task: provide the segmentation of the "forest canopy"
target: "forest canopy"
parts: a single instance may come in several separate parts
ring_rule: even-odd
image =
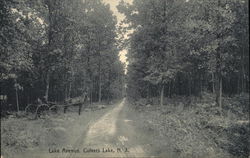
[[[122,93],[124,76],[124,65],[120,62],[118,54],[119,50],[117,47],[116,18],[111,11],[109,5],[105,4],[100,0],[74,0],[73,2],[68,0],[37,0],[33,1],[27,0],[1,0],[0,5],[1,9],[0,18],[0,49],[1,53],[0,62],[0,70],[1,96],[7,96],[7,104],[20,105],[22,109],[28,104],[34,102],[38,98],[43,98],[47,101],[53,101],[60,102],[70,98],[80,96],[83,92],[87,92],[92,102],[93,101],[109,100],[122,97]]]
[[[193,95],[202,97],[203,92],[215,93],[217,104],[222,106],[222,95],[231,95],[249,92],[249,44],[248,1],[240,0],[191,0],[187,1],[183,0],[134,0],[132,4],[127,3],[123,0],[118,7],[119,11],[127,17],[123,22],[127,25],[127,30],[133,30],[125,44],[128,50],[128,56],[127,93],[130,99],[148,98],[160,96],[160,102],[162,105],[164,96],[181,95]]]

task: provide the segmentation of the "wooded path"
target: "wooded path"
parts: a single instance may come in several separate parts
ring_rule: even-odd
[[[46,157],[51,158],[74,158],[78,157],[82,158],[87,157],[145,157],[154,156],[154,154],[150,152],[150,144],[153,137],[146,131],[141,128],[137,128],[143,123],[137,120],[138,116],[135,111],[130,108],[128,102],[124,99],[117,103],[106,108],[94,111],[90,111],[90,115],[84,112],[80,115],[75,114],[75,112],[66,114],[63,115],[75,116],[67,119],[73,120],[71,123],[64,122],[65,125],[70,124],[65,130],[64,133],[67,133],[64,141],[61,140],[63,136],[52,138],[55,145],[50,145],[43,147],[42,146],[17,156],[21,158],[27,157],[42,158]],[[58,150],[61,152],[56,152],[52,150]],[[73,150],[73,152],[67,151],[65,150]]]
[[[143,148],[145,144],[145,140],[138,139],[138,135],[143,134],[143,131],[137,131],[134,120],[130,120],[127,116],[128,109],[127,108],[126,101],[125,99],[118,104],[112,109],[109,111],[97,121],[89,125],[88,131],[81,136],[79,138],[75,145],[77,149],[77,147],[88,148],[87,150],[92,149],[99,149],[101,152],[92,152],[77,154],[70,154],[66,155],[67,158],[71,158],[76,157],[80,155],[83,157],[145,157],[146,154]]]

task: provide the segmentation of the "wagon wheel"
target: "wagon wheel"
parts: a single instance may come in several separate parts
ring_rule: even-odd
[[[49,112],[52,112],[52,110],[55,110],[56,113],[58,109],[61,105],[57,105],[55,104],[49,107]]]
[[[38,112],[40,108],[45,106],[46,107],[49,109],[50,107],[46,104],[42,104],[38,106],[35,113],[35,119],[39,118],[38,117]]]
[[[28,104],[25,109],[25,114],[29,113],[28,112],[29,107],[33,106],[35,104]]]
[[[58,105],[54,105],[50,107],[49,110],[50,112],[52,109],[56,109]]]

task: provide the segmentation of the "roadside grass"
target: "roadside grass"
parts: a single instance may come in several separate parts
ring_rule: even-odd
[[[141,127],[146,132],[151,132],[154,138],[151,138],[152,144],[150,148],[155,148],[154,153],[158,156],[179,157],[206,158],[242,158],[248,158],[249,154],[249,95],[245,94],[223,99],[223,108],[222,112],[216,105],[214,101],[214,95],[206,93],[204,94],[202,99],[194,97],[182,97],[178,96],[171,98],[166,98],[164,106],[160,106],[157,102],[157,98],[151,98],[149,103],[145,98],[137,101],[130,105],[138,114],[137,118],[141,121]]]
[[[20,154],[27,152],[43,152],[48,153],[49,148],[64,147],[73,147],[79,136],[87,130],[89,125],[97,120],[101,117],[115,105],[99,104],[95,103],[88,107],[83,107],[81,115],[78,115],[78,107],[69,108],[66,114],[63,113],[63,109],[61,109],[56,113],[45,112],[37,119],[31,119],[33,114],[23,115],[17,115],[14,113],[5,118],[1,118],[1,155],[5,157],[15,157]]]

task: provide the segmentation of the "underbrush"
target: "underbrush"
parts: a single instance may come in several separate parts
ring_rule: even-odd
[[[156,98],[151,98],[151,102],[145,99],[142,99],[134,103],[134,107],[144,120],[143,127],[146,131],[151,131],[155,133],[154,144],[158,144],[159,147],[164,148],[169,152],[169,151],[173,152],[172,157],[190,157],[194,158],[213,157],[215,158],[220,157],[231,157],[244,158],[249,156],[249,103],[249,98],[248,94],[223,99],[223,105],[222,113],[220,108],[216,106],[214,96],[211,94],[205,93],[202,99],[194,97],[183,97],[165,98],[165,105],[161,107],[157,104],[154,105]],[[167,153],[159,153],[159,156],[166,156]]]

